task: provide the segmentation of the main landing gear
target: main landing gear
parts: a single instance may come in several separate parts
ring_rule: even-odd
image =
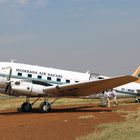
[[[136,98],[135,101],[135,103],[140,103],[140,98]]]
[[[51,111],[51,107],[50,103],[46,102],[42,102],[40,105],[40,112],[45,113],[46,113]]]
[[[40,105],[40,112],[45,113],[52,111],[51,110],[51,105],[48,101],[48,98],[46,96],[44,102],[43,101]]]
[[[41,98],[39,96],[31,105],[30,100],[30,98],[28,97],[26,97],[26,102],[24,102],[21,106],[21,111],[24,112],[31,112],[32,111],[32,107],[36,102],[37,101]],[[40,112],[45,113],[52,111],[51,110],[51,104],[53,104],[56,100],[56,99],[51,103],[48,102],[48,98],[46,96],[44,101],[44,103],[43,101],[40,105],[40,109],[39,107],[40,111]]]
[[[32,110],[32,106],[29,101],[30,101],[30,98],[28,97],[26,97],[26,102],[24,102],[21,106],[21,111],[24,112],[31,112]]]

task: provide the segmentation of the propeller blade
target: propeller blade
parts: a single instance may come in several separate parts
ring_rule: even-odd
[[[9,75],[7,79],[7,81],[10,81],[12,73],[12,68],[10,68]]]
[[[10,84],[7,84],[5,91],[6,94],[9,88]]]

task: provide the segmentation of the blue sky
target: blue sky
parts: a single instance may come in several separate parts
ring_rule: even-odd
[[[140,1],[138,0],[0,0],[0,49],[1,47],[0,56],[1,61],[8,61],[12,58],[17,59],[18,62],[21,62],[54,67],[59,68],[80,71],[84,72],[88,70],[98,73],[109,75],[131,74],[139,64],[140,40]]]

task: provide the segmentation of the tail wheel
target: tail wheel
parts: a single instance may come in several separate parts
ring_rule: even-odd
[[[42,113],[46,113],[51,111],[51,106],[48,102],[44,102],[40,104],[40,110]]]
[[[32,105],[30,103],[26,102],[22,104],[21,109],[23,112],[31,112],[32,110]]]

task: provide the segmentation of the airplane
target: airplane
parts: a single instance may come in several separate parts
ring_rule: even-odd
[[[22,63],[8,62],[0,62],[0,92],[6,94],[10,96],[24,96],[26,97],[26,101],[21,105],[21,110],[24,112],[30,112],[32,111],[32,107],[36,102],[38,100],[42,97],[44,98],[44,103],[43,101],[40,105],[40,111],[45,113],[50,111],[51,109],[51,104],[55,102],[56,99],[64,97],[70,98],[69,97],[77,98],[99,93],[103,91],[117,87],[137,80],[138,78],[131,76],[127,75],[109,78],[107,79],[97,79],[96,76],[95,77],[93,73],[86,72],[88,73],[74,72],[75,71],[62,70],[49,67],[43,67],[35,65],[31,65]],[[31,104],[29,99],[33,97],[39,97],[32,103]],[[50,97],[55,97],[55,100],[51,103],[49,103],[48,98]]]
[[[140,99],[138,98],[137,97],[140,97],[140,66],[134,71],[135,72],[131,75],[137,77],[138,79],[138,80],[128,84],[123,85],[119,87],[115,88],[116,93],[117,91],[118,96],[122,96],[122,95],[127,97],[131,96],[129,97],[136,97],[136,102],[140,102]]]
[[[127,98],[131,97],[135,98],[135,102],[136,102],[140,103],[140,99],[137,97],[140,97],[140,66],[134,71],[135,72],[131,75],[134,76],[138,78],[138,80],[124,85],[118,86],[120,87],[115,87],[114,89],[116,93],[116,97],[119,98]],[[103,99],[103,95],[104,96],[102,93],[98,93],[98,94],[91,95],[86,97],[86,98],[99,99]],[[98,79],[105,79],[110,78],[110,77],[99,75],[98,74]]]

